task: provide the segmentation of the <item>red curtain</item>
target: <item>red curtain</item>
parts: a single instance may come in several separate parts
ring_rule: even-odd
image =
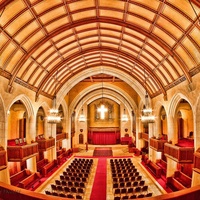
[[[119,139],[119,133],[111,132],[93,132],[92,137],[91,135],[92,144],[107,145],[116,144],[117,142],[118,137]]]

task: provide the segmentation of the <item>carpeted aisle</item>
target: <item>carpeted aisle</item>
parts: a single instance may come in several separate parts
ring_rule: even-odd
[[[97,170],[96,168],[96,173],[95,177],[91,194],[90,199],[91,200],[106,200],[106,170],[107,172],[106,165],[106,158],[99,158],[98,161]]]
[[[95,156],[100,157],[108,157],[113,155],[112,150],[112,148],[110,147],[96,147],[94,150],[93,154],[94,158]]]

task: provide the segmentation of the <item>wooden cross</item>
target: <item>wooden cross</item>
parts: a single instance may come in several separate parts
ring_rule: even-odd
[[[106,107],[102,104],[100,108],[97,109],[98,112],[100,112],[100,119],[104,119],[105,117],[105,112],[109,111],[107,110],[109,109],[105,108]]]

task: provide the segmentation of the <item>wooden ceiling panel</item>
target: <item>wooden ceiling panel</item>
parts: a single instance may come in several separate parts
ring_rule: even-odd
[[[188,17],[184,15],[173,8],[167,5],[166,5],[163,11],[163,14],[180,26],[183,30],[186,30],[190,24],[191,22]]]
[[[186,0],[166,0],[162,1],[156,0],[115,0],[111,1],[103,0],[22,0],[10,1],[3,6],[0,1],[1,17],[1,40],[2,48],[0,49],[1,57],[1,67],[6,73],[5,77],[9,77],[9,87],[15,82],[20,83],[20,78],[24,86],[36,91],[36,96],[42,94],[52,98],[55,92],[54,88],[55,74],[58,72],[63,75],[59,77],[59,87],[63,86],[70,78],[89,67],[94,67],[103,65],[127,73],[144,86],[144,69],[147,73],[148,81],[147,89],[151,97],[155,96],[161,93],[165,96],[168,89],[182,81],[187,79],[188,83],[192,82],[192,77],[195,68],[199,68],[200,58],[200,26],[196,15],[200,14],[199,4],[192,0],[192,5]],[[107,79],[114,81],[115,77]],[[94,79],[88,76],[89,81]]]
[[[195,67],[196,66],[194,61],[192,59],[187,53],[185,49],[180,46],[174,50],[177,52],[177,53],[182,59],[186,64],[186,66],[189,68],[187,69],[191,69]]]
[[[34,46],[36,41],[39,41],[46,36],[45,35],[44,33],[40,31],[41,32],[36,32],[36,34],[32,35],[33,36],[26,40],[26,41],[23,45],[23,49],[24,47],[27,51]]]
[[[83,9],[94,7],[95,5],[95,3],[94,5],[95,1],[87,0],[82,0],[80,1],[70,1],[72,2],[68,4],[69,10],[72,12],[74,12],[78,10]]]
[[[147,19],[148,20],[153,21],[154,18],[156,14],[157,13],[147,7],[142,7],[141,5],[133,4],[130,3],[128,8],[128,12],[130,13],[134,13],[134,14],[142,17]]]
[[[43,0],[45,1],[40,1],[34,5],[34,9],[35,11],[38,15],[48,10],[53,8],[53,7],[57,6],[62,3],[62,0]]]
[[[84,11],[81,11],[77,13],[72,14],[72,20],[75,21],[87,19],[88,18],[92,18],[90,17],[94,18],[96,15],[96,14],[95,10],[88,10]]]
[[[147,21],[143,18],[134,16],[129,14],[127,14],[127,19],[126,21],[134,26],[140,27],[141,28],[147,31],[149,31],[149,29],[151,25],[151,21]]]
[[[182,43],[183,43],[184,46],[187,51],[192,57],[196,63],[196,64],[200,64],[200,57],[198,55],[198,49],[194,43],[188,38],[185,38]],[[199,49],[200,51],[200,48]]]

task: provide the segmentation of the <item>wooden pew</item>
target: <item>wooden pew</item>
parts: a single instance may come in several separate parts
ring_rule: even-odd
[[[33,186],[35,182],[39,181],[41,176],[40,173],[34,173],[32,174],[26,178],[19,182],[19,187],[21,188],[25,188],[23,189],[30,187],[32,184]]]
[[[25,170],[19,172],[15,174],[10,177],[11,185],[16,185],[14,186],[18,185],[19,182],[24,179],[31,175],[31,174],[30,170],[25,169]]]
[[[41,173],[43,167],[47,164],[48,164],[48,159],[43,159],[37,162],[37,171]]]
[[[166,176],[167,164],[164,160],[160,159],[156,161],[156,163],[162,170],[163,174],[165,174]]]
[[[167,177],[167,186],[171,188],[174,191],[182,190],[183,189],[190,188],[191,186],[192,178],[191,178],[185,174],[180,171],[175,171],[174,175],[171,177]]]
[[[175,171],[174,176],[175,179],[183,184],[186,188],[190,188],[191,186],[192,178],[188,176],[180,171]]]
[[[57,157],[58,164],[61,164],[64,158],[65,160],[67,157],[67,152],[66,151],[62,151],[62,153],[58,156]]]
[[[49,173],[47,172],[51,172],[49,171],[53,170],[54,167],[57,167],[57,160],[52,160],[54,161],[50,162],[43,167],[42,170],[42,175],[45,176]]]
[[[162,169],[155,163],[151,161],[150,160],[147,164],[147,165],[152,172],[154,173],[157,178],[160,178],[161,177],[161,173]]]
[[[187,188],[185,186],[173,177],[167,177],[167,180],[166,185],[174,191],[178,191]]]

